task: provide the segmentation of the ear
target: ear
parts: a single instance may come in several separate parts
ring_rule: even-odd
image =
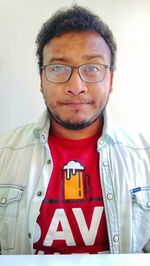
[[[42,94],[43,92],[43,86],[42,75],[42,71],[40,74],[40,90]]]
[[[112,70],[110,73],[110,82],[109,91],[111,94],[113,90],[113,86],[112,88],[113,85],[113,81],[114,73]]]

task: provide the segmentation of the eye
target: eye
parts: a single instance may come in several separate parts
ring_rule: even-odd
[[[99,71],[100,71],[100,70],[99,66],[95,65],[89,65],[85,66],[85,69],[84,69],[86,73],[95,73]]]
[[[51,72],[55,72],[60,73],[65,72],[65,67],[62,65],[53,65],[53,67],[52,65],[50,70]]]

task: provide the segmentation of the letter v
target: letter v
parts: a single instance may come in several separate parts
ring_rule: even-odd
[[[95,207],[93,212],[91,224],[89,230],[88,228],[81,208],[74,208],[72,209],[76,219],[81,234],[85,244],[87,246],[93,245],[95,241],[97,233],[101,218],[103,210],[103,207],[102,207],[98,206],[100,207]]]

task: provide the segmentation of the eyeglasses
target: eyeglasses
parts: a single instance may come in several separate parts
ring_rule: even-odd
[[[68,81],[71,77],[74,69],[78,69],[78,73],[82,81],[90,83],[99,82],[103,81],[105,77],[106,71],[106,69],[110,69],[111,67],[112,66],[101,64],[85,64],[78,66],[77,67],[64,64],[47,64],[49,65],[42,66],[41,69],[43,69],[45,73],[46,78],[48,82],[57,83],[64,83]]]

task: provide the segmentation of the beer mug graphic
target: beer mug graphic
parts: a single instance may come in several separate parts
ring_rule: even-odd
[[[85,180],[87,176],[84,172],[84,166],[80,163],[76,161],[69,161],[63,168],[63,172],[64,190],[64,200],[83,200],[85,197],[85,193],[86,193],[90,190],[88,189],[87,191],[86,187],[85,182],[86,184],[86,180]],[[88,185],[89,183],[89,178],[88,180]],[[88,186],[89,188],[89,185]]]

